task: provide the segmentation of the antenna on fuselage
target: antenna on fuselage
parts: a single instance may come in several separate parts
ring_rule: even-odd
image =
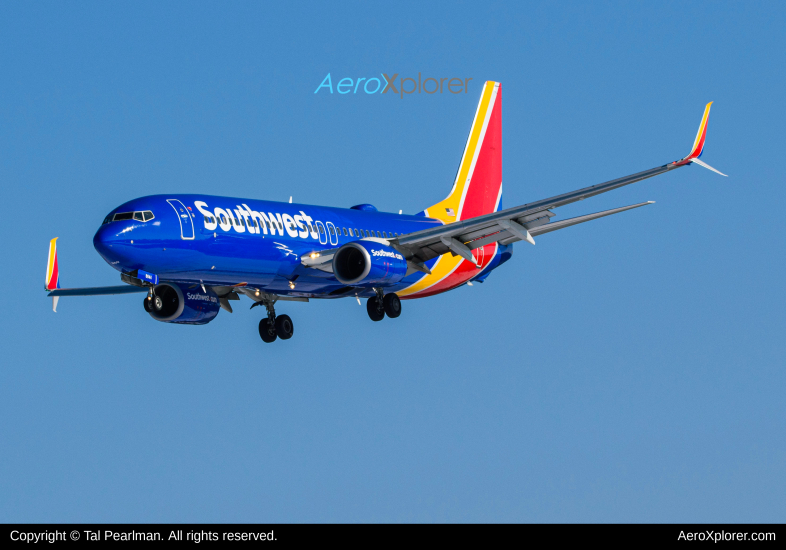
[[[290,196],[289,201],[290,205],[292,202],[292,196]]]

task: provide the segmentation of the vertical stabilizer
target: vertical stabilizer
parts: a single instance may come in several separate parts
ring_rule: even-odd
[[[501,195],[502,178],[501,93],[500,82],[488,81],[484,85],[474,119],[456,177],[452,190],[447,198],[423,211],[426,216],[439,219],[446,223],[450,223],[494,212],[498,209]]]

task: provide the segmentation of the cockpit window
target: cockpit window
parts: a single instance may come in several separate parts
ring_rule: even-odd
[[[117,213],[106,217],[103,222],[102,225],[113,221],[134,220],[145,222],[152,220],[155,217],[152,211],[137,211],[133,212],[127,212]]]

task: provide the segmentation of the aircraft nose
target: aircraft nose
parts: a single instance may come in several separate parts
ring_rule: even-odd
[[[129,224],[121,222],[113,222],[115,223],[105,224],[100,227],[93,238],[93,244],[98,253],[110,264],[120,259],[123,255],[124,249],[132,243],[131,237],[128,230]]]

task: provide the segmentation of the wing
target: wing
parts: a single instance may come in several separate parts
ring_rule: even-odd
[[[641,203],[560,221],[552,222],[551,218],[555,216],[552,209],[579,201],[680,168],[694,162],[718,173],[718,171],[698,159],[702,152],[706,136],[707,124],[711,103],[706,106],[696,139],[689,155],[680,160],[634,174],[545,199],[477,217],[404,235],[389,242],[413,263],[420,263],[449,252],[476,263],[471,250],[493,242],[506,244],[525,239],[534,245],[534,236],[646,205],[652,202]]]
[[[73,296],[85,296],[106,295],[127,294],[131,293],[148,292],[147,288],[128,285],[123,285],[119,286],[99,287],[76,288],[68,289],[60,289],[54,290],[48,293],[50,297]]]

